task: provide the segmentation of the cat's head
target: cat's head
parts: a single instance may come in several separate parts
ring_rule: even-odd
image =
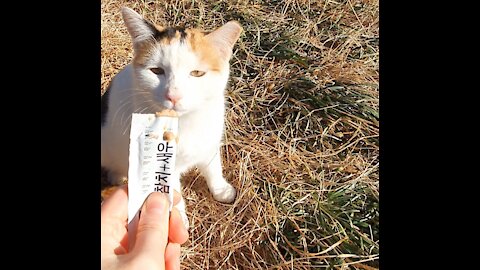
[[[237,22],[231,21],[209,33],[196,29],[188,29],[156,26],[131,9],[123,7],[122,14],[125,24],[132,40],[134,51],[134,58],[132,62],[137,90],[151,103],[146,105],[152,110],[159,110],[165,108],[176,110],[180,115],[194,111],[206,105],[213,100],[217,101],[224,98],[224,91],[229,77],[229,61],[231,57],[233,47],[243,29]]]

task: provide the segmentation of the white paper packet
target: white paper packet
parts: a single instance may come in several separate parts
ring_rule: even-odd
[[[138,222],[141,207],[150,193],[155,192],[162,192],[168,194],[169,202],[169,210],[171,211],[173,204],[173,188],[172,181],[179,181],[179,179],[172,179],[172,175],[174,171],[176,158],[178,126],[178,119],[175,112],[171,110],[167,110],[154,114],[132,114],[131,128],[130,133],[129,159],[128,182],[128,222],[129,234],[134,233],[133,230]]]

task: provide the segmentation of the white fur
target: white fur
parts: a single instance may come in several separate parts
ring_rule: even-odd
[[[205,66],[192,51],[187,42],[174,42],[169,45],[157,45],[152,56],[144,66],[129,64],[113,78],[109,92],[109,106],[105,124],[101,127],[101,165],[110,171],[109,179],[116,184],[128,174],[129,137],[131,113],[154,113],[166,108],[176,110],[179,115],[179,140],[177,152],[175,173],[178,177],[192,167],[197,166],[202,174],[206,178],[207,184],[215,199],[224,202],[231,202],[235,199],[236,191],[223,177],[219,149],[224,127],[224,92],[229,74],[228,57],[219,73],[211,71]],[[148,27],[142,27],[141,17],[133,11],[123,9],[123,13],[126,23],[135,46],[135,35],[147,35]],[[194,70],[206,71],[205,75],[201,77],[194,77],[189,74]],[[164,68],[165,75],[158,75],[149,70],[156,67]],[[181,98],[174,105],[166,97],[167,93]],[[178,207],[188,227],[183,200]],[[176,185],[175,189],[180,192],[182,187]]]

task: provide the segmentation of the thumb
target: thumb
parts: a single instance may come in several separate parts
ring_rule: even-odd
[[[137,229],[136,238],[133,251],[137,253],[141,253],[152,258],[158,258],[159,262],[164,266],[164,256],[160,255],[165,253],[165,251],[168,241],[169,210],[168,211],[169,203],[166,194],[158,192],[152,192],[146,200],[141,213]]]

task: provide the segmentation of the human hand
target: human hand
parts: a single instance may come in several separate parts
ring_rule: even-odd
[[[166,195],[158,192],[154,192],[148,196],[143,206],[137,230],[135,243],[132,249],[128,252],[128,244],[127,221],[128,215],[127,206],[128,202],[127,187],[122,186],[103,202],[101,209],[101,269],[153,269],[180,270],[180,244],[183,244],[188,238],[188,233],[183,224],[180,214],[176,208],[172,208],[169,219],[168,200]],[[174,194],[174,205],[180,201],[180,196],[176,191]]]

